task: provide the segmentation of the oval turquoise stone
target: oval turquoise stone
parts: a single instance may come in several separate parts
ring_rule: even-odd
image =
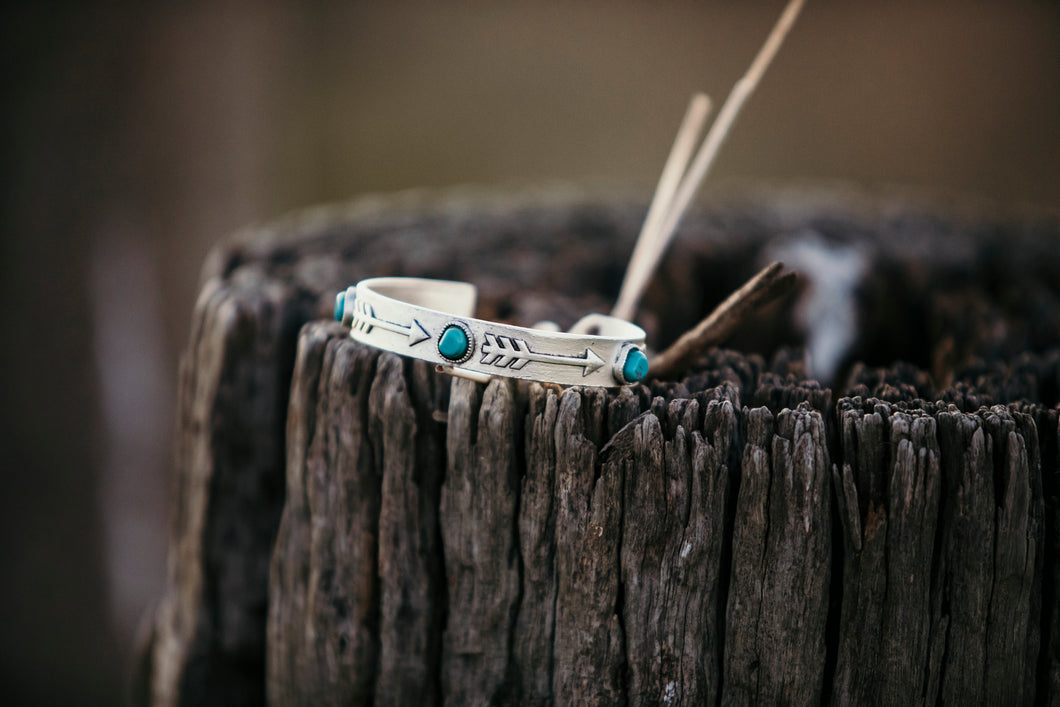
[[[335,296],[334,315],[334,319],[341,322],[344,314],[345,296],[345,291],[341,291]]]
[[[628,353],[622,369],[623,376],[628,383],[637,382],[641,380],[647,375],[649,366],[647,356],[639,349],[632,349]]]
[[[460,326],[450,325],[443,332],[439,340],[438,347],[439,353],[444,357],[450,360],[459,360],[464,358],[468,351],[469,341],[466,333]]]

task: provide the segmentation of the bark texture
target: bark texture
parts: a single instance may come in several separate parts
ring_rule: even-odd
[[[939,217],[905,204],[874,210],[848,196],[809,208],[775,195],[761,201],[724,201],[689,219],[641,314],[655,344],[666,344],[759,268],[759,254],[809,228],[834,238],[839,230],[873,254],[874,269],[860,285],[858,336],[839,378],[828,388],[807,377],[789,303],[734,336],[751,355],[713,349],[683,378],[618,390],[581,389],[495,379],[486,385],[447,377],[422,364],[358,344],[326,317],[334,291],[372,273],[464,278],[480,285],[481,316],[527,324],[547,317],[564,325],[609,303],[643,206],[580,197],[378,202],[307,214],[230,240],[209,261],[181,379],[181,441],[168,592],[155,622],[149,665],[153,704],[938,704],[1055,703],[1060,700],[1058,455],[1060,382],[1060,255],[1041,241],[1058,236],[1056,221]]]

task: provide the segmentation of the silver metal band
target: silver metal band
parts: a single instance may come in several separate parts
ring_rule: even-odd
[[[566,333],[507,325],[473,318],[477,294],[475,286],[464,282],[397,277],[367,278],[336,296],[335,317],[351,327],[351,338],[377,348],[435,363],[451,373],[479,380],[494,375],[569,385],[611,387],[636,383],[647,374],[647,361],[644,351],[645,331],[631,322],[601,314],[591,314],[580,320]]]

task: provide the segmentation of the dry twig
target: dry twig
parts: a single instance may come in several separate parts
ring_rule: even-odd
[[[709,347],[717,345],[730,335],[740,324],[749,319],[768,304],[790,293],[797,282],[797,275],[793,272],[783,272],[783,264],[774,261],[728,297],[694,328],[684,334],[668,348],[651,359],[649,371],[652,377],[674,376],[682,372]]]
[[[709,102],[700,95],[694,96],[666,166],[650,211],[638,239],[612,315],[632,320],[644,289],[647,285],[667,245],[712,165],[743,106],[755,90],[801,11],[805,0],[790,0],[745,75],[734,85],[717,118],[694,157],[689,163],[690,150],[679,155],[679,150],[687,150],[686,141],[693,140],[709,109]],[[673,171],[685,172],[676,186],[671,183]]]

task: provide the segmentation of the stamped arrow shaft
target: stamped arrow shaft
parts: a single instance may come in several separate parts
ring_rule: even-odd
[[[487,333],[482,348],[482,363],[519,371],[528,362],[538,362],[552,365],[573,366],[583,368],[583,376],[599,368],[605,362],[588,347],[582,356],[573,356],[534,352],[524,340]]]
[[[585,366],[589,364],[589,360],[586,355],[580,356],[567,356],[552,354],[546,354],[530,351],[521,356],[530,361],[534,361],[558,365],[562,365]]]
[[[411,325],[404,325],[382,319],[376,316],[374,311],[370,305],[366,305],[357,309],[354,319],[369,327],[375,327],[407,337],[409,346],[420,343],[430,338],[430,334],[417,319],[413,319]]]
[[[370,323],[374,326],[395,333],[407,336],[409,335],[411,327],[402,325],[373,317],[372,316]]]

